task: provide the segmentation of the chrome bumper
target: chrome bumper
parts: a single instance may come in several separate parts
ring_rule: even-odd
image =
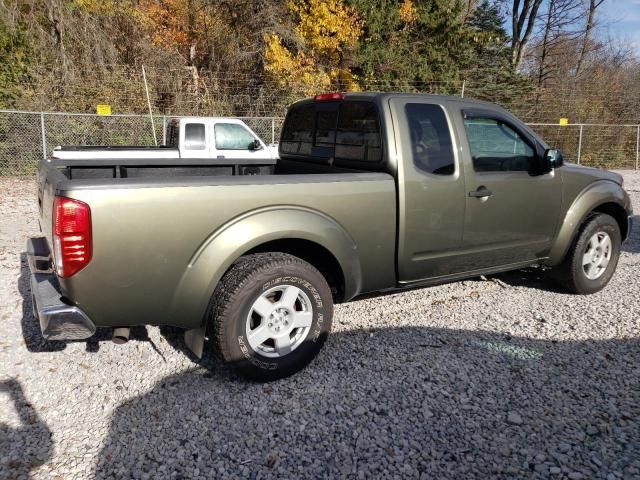
[[[77,340],[91,337],[96,331],[95,325],[83,311],[76,306],[65,303],[62,299],[59,282],[51,267],[52,263],[48,245],[44,237],[38,237],[27,240],[27,258],[31,274],[30,278],[34,318],[39,319],[42,334],[45,339],[52,340]]]

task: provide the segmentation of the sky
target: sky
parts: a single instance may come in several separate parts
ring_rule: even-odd
[[[606,0],[604,4],[600,7],[602,18],[604,25],[600,27],[600,34],[601,38],[611,37],[626,40],[634,47],[636,52],[640,55],[640,0]]]

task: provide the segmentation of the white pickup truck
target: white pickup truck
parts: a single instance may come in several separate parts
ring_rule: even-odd
[[[76,160],[124,159],[131,160],[149,159],[154,160],[190,159],[199,160],[198,164],[202,163],[202,159],[214,160],[211,164],[273,165],[278,157],[277,147],[266,145],[242,120],[222,117],[182,117],[169,120],[166,131],[166,144],[160,147],[138,146],[55,146],[51,159]]]

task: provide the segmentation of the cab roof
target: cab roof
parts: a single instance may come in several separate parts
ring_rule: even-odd
[[[333,92],[335,93],[320,94],[316,96],[303,99],[293,103],[291,106],[319,101],[362,100],[373,101],[379,102],[391,98],[428,98],[439,103],[462,103],[479,107],[486,106],[484,107],[499,108],[503,108],[493,103],[481,100],[470,98],[451,95],[438,95],[426,93],[385,92]],[[322,100],[316,98],[321,95],[335,95],[333,94],[341,95],[342,98],[329,98]]]

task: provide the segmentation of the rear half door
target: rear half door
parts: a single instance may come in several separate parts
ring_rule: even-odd
[[[409,282],[457,273],[466,270],[460,256],[463,236],[465,199],[465,180],[459,159],[455,130],[444,107],[427,98],[411,97],[396,97],[389,100],[392,117],[398,163],[398,276],[400,282]]]
[[[548,252],[556,228],[561,206],[561,175],[554,171],[541,174],[538,162],[544,150],[537,140],[516,120],[499,112],[490,110],[463,110],[460,115],[466,135],[468,147],[462,152],[466,167],[465,172],[467,188],[464,233],[464,247],[467,251],[471,269],[481,269],[517,263],[544,257]]]

